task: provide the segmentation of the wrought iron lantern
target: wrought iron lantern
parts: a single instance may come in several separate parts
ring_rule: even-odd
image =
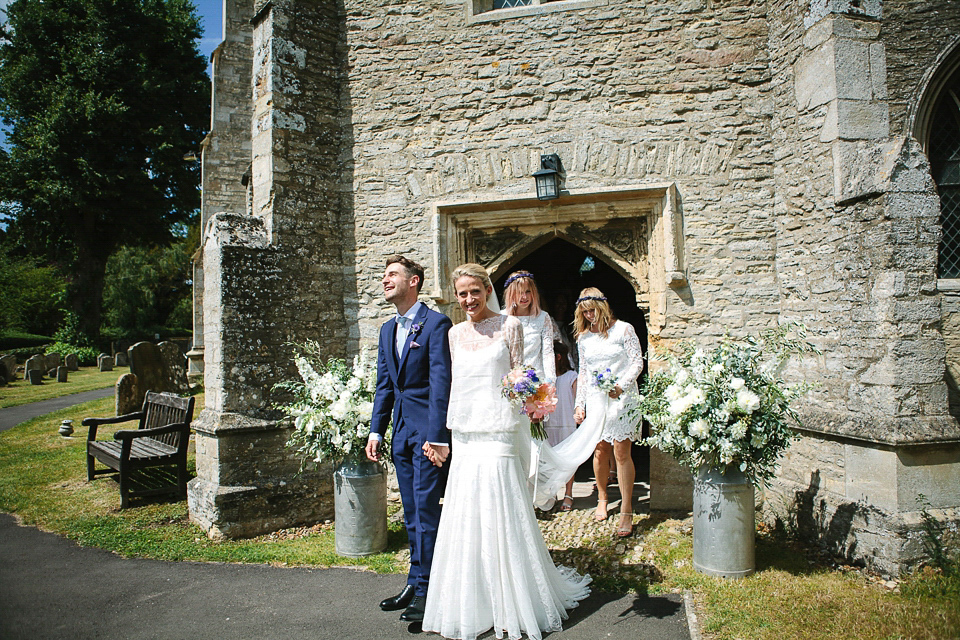
[[[562,166],[560,157],[556,154],[551,154],[547,155],[541,155],[541,169],[533,174],[535,180],[538,200],[547,200],[559,198],[563,185],[566,174]]]

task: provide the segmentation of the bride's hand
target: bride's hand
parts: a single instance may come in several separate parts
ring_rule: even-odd
[[[577,425],[581,424],[585,418],[585,413],[583,407],[576,407],[574,414],[574,419]]]
[[[615,385],[617,386],[607,394],[613,399],[617,399],[623,394],[623,389],[619,385]]]

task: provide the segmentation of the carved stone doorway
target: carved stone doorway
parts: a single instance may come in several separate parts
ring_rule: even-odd
[[[601,290],[609,300],[612,310],[618,319],[633,325],[646,356],[648,346],[646,318],[636,302],[637,295],[632,284],[600,256],[560,238],[556,238],[525,255],[519,254],[505,261],[494,275],[494,286],[502,302],[503,284],[510,272],[523,269],[534,274],[544,308],[556,321],[569,340],[568,344],[576,348],[572,328],[575,301],[581,289],[592,286]],[[645,502],[649,495],[650,461],[649,448],[636,445],[632,449],[636,472],[634,502]],[[577,472],[577,481],[593,479],[592,460],[588,460]]]

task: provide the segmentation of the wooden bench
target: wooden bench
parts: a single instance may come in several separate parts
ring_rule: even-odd
[[[119,472],[122,509],[128,507],[128,497],[176,493],[182,497],[186,497],[187,473],[187,450],[195,400],[166,393],[147,392],[141,411],[111,418],[85,418],[81,423],[89,428],[87,442],[87,470],[89,482],[98,474]],[[138,430],[119,430],[113,435],[114,440],[96,440],[97,430],[100,425],[114,424],[139,420]],[[101,461],[108,469],[95,469],[95,460]]]

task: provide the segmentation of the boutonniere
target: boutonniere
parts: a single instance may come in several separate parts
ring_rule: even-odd
[[[421,321],[416,323],[412,324],[410,330],[410,334],[414,336],[417,335],[424,325]],[[420,346],[419,344],[415,346]]]

